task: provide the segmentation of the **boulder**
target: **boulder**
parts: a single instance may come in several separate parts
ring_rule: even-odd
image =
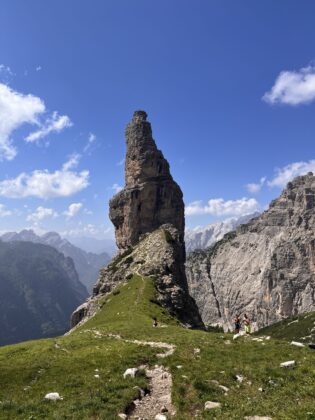
[[[60,396],[58,392],[50,392],[52,393],[47,393],[44,398],[47,400],[57,401],[58,400],[63,400],[63,397]]]
[[[204,409],[206,410],[209,410],[219,408],[221,407],[221,403],[217,402],[208,401],[206,402],[205,403]]]
[[[129,377],[128,376],[132,378],[136,378],[135,377],[139,371],[139,369],[137,368],[129,368],[124,372],[123,377],[125,378]]]
[[[286,368],[291,368],[295,367],[296,363],[296,362],[292,360],[293,361],[289,361],[283,362],[281,363],[280,366]]]
[[[302,343],[294,341],[291,341],[291,345],[293,345],[297,347],[304,347],[306,346]]]

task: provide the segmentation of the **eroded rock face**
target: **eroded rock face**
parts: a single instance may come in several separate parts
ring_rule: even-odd
[[[191,295],[195,298],[204,322],[213,325],[222,325],[225,329],[232,328],[234,315],[247,313],[255,323],[257,329],[296,314],[315,310],[315,178],[311,172],[289,183],[278,199],[274,200],[262,215],[239,227],[235,232],[227,234],[222,240],[207,250],[195,252],[190,255],[186,264],[186,273]]]
[[[125,188],[113,197],[110,203],[110,218],[115,227],[116,242],[119,249],[123,251],[136,244],[143,234],[153,231],[166,223],[170,223],[176,227],[180,236],[180,240],[184,241],[184,206],[182,193],[180,188],[171,176],[168,163],[160,150],[158,150],[152,136],[151,124],[147,120],[147,114],[143,111],[136,111],[131,122],[126,127],[126,139],[127,151],[125,165]]]
[[[130,248],[125,252],[119,255],[105,268],[100,271],[100,275],[97,283],[93,291],[93,295],[85,304],[80,306],[73,314],[71,324],[73,328],[79,322],[93,315],[99,309],[98,299],[114,290],[117,287],[129,281],[132,276],[136,274],[146,277],[153,277],[157,293],[156,300],[164,307],[168,309],[170,313],[188,327],[204,328],[196,304],[189,294],[187,282],[184,269],[184,262],[182,259],[182,244],[178,230],[173,226],[169,224],[163,225],[158,229],[150,233],[143,236],[136,246]]]

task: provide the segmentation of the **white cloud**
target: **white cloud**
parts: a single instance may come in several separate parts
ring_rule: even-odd
[[[73,125],[69,117],[65,115],[60,116],[56,111],[52,115],[48,116],[44,122],[40,122],[40,117],[47,111],[44,103],[40,98],[30,94],[26,95],[20,93],[12,89],[6,83],[0,83],[0,113],[1,117],[0,124],[0,160],[11,160],[15,158],[17,150],[13,143],[12,135],[15,130],[26,124],[36,125],[40,128],[26,136],[25,141],[30,142],[36,142],[50,133],[53,132],[59,133],[64,129]],[[5,72],[12,74],[10,68],[0,64],[0,75]]]
[[[16,156],[17,151],[12,142],[12,138],[11,138],[13,131],[26,123],[31,124],[38,124],[37,116],[45,111],[45,105],[41,99],[32,95],[23,95],[13,90],[5,84],[0,83],[0,113],[1,117],[0,122],[0,160],[6,159],[7,160],[12,160]]]
[[[291,105],[297,105],[305,103],[309,103],[315,100],[315,68],[314,64],[296,71],[282,71],[279,75],[270,91],[265,93],[263,97],[263,100],[271,104],[280,103]]]
[[[116,183],[115,183],[111,186],[113,187],[110,187],[115,193],[116,194],[122,190],[123,188],[123,187]]]
[[[3,76],[5,77],[3,78],[7,78],[13,76],[14,74],[9,66],[3,65],[5,64],[0,64],[0,75]]]
[[[62,169],[64,171],[69,171],[69,170],[74,168],[78,166],[79,161],[82,155],[75,153],[70,156],[68,161],[63,164]]]
[[[93,143],[96,141],[96,135],[94,133],[90,132],[88,137],[88,141],[83,150],[84,153],[88,151]]]
[[[86,208],[83,210],[84,214],[89,215],[93,215],[93,212],[90,210]]]
[[[61,116],[55,111],[45,122],[40,128],[40,129],[36,131],[31,133],[25,138],[26,142],[36,142],[41,139],[45,137],[49,134],[53,132],[59,133],[66,128],[70,127],[73,125],[68,116],[64,115]]]
[[[29,221],[34,222],[38,222],[46,218],[54,218],[58,216],[58,214],[51,208],[45,208],[41,206],[39,206],[32,214],[28,215],[26,220]]]
[[[37,72],[42,70],[42,67],[40,65],[36,67],[36,70]]]
[[[239,216],[247,214],[252,213],[258,210],[259,206],[258,202],[253,198],[244,198],[246,197],[236,200],[225,200],[221,198],[214,199],[210,199],[207,204],[208,205],[203,205],[202,201],[196,201],[191,203],[186,207],[185,211],[187,216],[195,215],[210,214],[216,216],[226,216],[228,215]]]
[[[89,133],[88,141],[89,143],[93,143],[96,139],[96,135],[92,133]]]
[[[96,225],[92,224],[88,224],[86,225],[82,225],[78,228],[68,230],[61,232],[61,236],[74,237],[87,236],[91,237],[100,238],[107,238],[114,239],[114,231],[113,227],[109,227]]]
[[[0,217],[6,217],[12,215],[12,212],[6,208],[3,204],[0,204]]]
[[[304,175],[310,172],[315,173],[315,160],[311,160],[307,162],[300,161],[302,162],[295,162],[288,165],[282,168],[276,169],[276,174],[272,180],[268,182],[268,185],[272,187],[285,187],[287,183],[297,176]]]
[[[71,218],[75,216],[81,209],[83,205],[82,203],[73,203],[69,205],[68,210],[64,212],[64,216],[65,215],[68,217],[66,218]]]
[[[89,171],[85,170],[80,172],[75,172],[70,170],[76,162],[70,160],[64,164],[61,170],[57,170],[54,172],[50,172],[47,170],[36,170],[30,173],[22,173],[15,178],[0,181],[0,196],[15,198],[36,197],[46,199],[56,197],[65,197],[70,196],[80,191],[88,186]]]
[[[259,192],[265,183],[266,181],[266,177],[262,177],[259,182],[260,183],[250,183],[246,185],[246,188],[249,192],[254,194]]]

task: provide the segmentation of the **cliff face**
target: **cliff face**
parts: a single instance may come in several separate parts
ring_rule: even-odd
[[[110,217],[115,227],[116,242],[120,252],[106,268],[102,269],[97,283],[93,290],[93,296],[72,315],[72,327],[97,311],[99,297],[110,292],[118,286],[127,281],[135,274],[145,277],[152,276],[155,282],[158,302],[183,323],[190,327],[203,327],[197,306],[189,294],[184,265],[185,261],[184,222],[184,205],[181,190],[171,176],[168,163],[164,158],[162,152],[158,150],[152,137],[151,125],[146,120],[147,116],[144,111],[136,111],[131,122],[126,128],[126,137],[127,149],[125,171],[126,187],[110,201]]]
[[[222,324],[226,329],[232,327],[232,320],[235,315],[241,313],[248,313],[258,329],[287,317],[315,309],[315,177],[310,173],[291,181],[279,197],[271,203],[269,209],[260,216],[241,226],[234,232],[227,234],[222,240],[207,250],[191,253],[186,265],[186,272],[191,295],[195,298],[204,322],[208,324]]]
[[[115,227],[116,242],[119,249],[124,250],[137,243],[141,235],[153,231],[168,222],[176,227],[180,236],[180,240],[184,241],[184,209],[183,196],[181,190],[170,174],[169,165],[162,152],[158,150],[152,136],[151,126],[147,120],[147,114],[143,111],[136,111],[131,122],[126,127],[126,143],[127,149],[125,165],[125,188],[110,200],[110,218]]]
[[[66,257],[50,246],[28,242],[20,242],[16,241],[8,243],[0,242],[0,304],[1,308],[0,327],[0,345],[8,344],[32,339],[53,336],[60,334],[67,330],[69,326],[69,318],[72,312],[87,296],[87,289],[80,283],[72,260]]]

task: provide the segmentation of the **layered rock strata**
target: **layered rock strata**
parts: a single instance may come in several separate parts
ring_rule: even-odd
[[[219,242],[207,250],[192,253],[186,264],[186,272],[191,295],[195,298],[204,322],[211,325],[221,325],[226,329],[231,329],[234,315],[247,313],[253,321],[256,328],[266,326],[290,316],[314,310],[315,305],[315,177],[310,172],[309,174],[295,178],[262,215],[239,227],[235,231],[228,234]]]

